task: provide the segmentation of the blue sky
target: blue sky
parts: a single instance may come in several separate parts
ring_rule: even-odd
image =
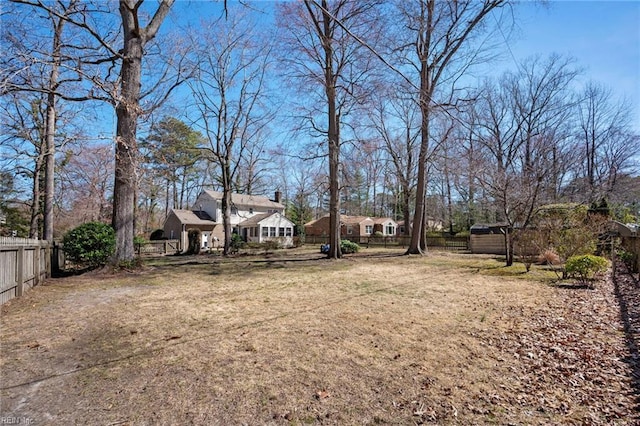
[[[578,65],[584,68],[583,82],[591,78],[612,88],[614,96],[626,97],[632,105],[635,129],[640,132],[640,0],[629,1],[550,1],[546,7],[534,2],[530,2],[520,5],[517,17],[520,29],[508,43],[516,59],[520,60],[535,54],[547,55],[554,52],[575,57]],[[510,55],[501,64],[513,67],[514,60]]]
[[[507,49],[501,61],[490,68],[497,71],[515,68],[515,62],[537,54],[545,57],[552,53],[557,53],[575,58],[577,66],[584,68],[580,84],[591,79],[610,87],[617,98],[625,97],[631,104],[635,130],[640,131],[640,0],[612,1],[585,1],[563,0],[561,1],[525,1],[517,5],[516,10],[517,29],[506,37],[512,56]],[[184,18],[183,12],[189,13],[191,20],[196,20],[210,13],[220,13],[222,2],[178,0],[174,13],[174,18],[181,14],[179,21]],[[256,9],[272,11],[276,1],[270,0],[254,2]],[[238,3],[233,0],[228,0],[229,6]]]

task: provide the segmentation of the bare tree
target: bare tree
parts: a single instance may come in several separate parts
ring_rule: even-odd
[[[582,93],[578,108],[578,134],[576,138],[582,159],[581,168],[576,177],[585,180],[585,184],[580,192],[587,196],[579,200],[585,202],[593,202],[609,196],[613,191],[617,181],[618,175],[630,170],[634,166],[633,157],[638,153],[640,136],[632,131],[630,127],[630,108],[623,102],[615,102],[612,97],[611,90],[600,84],[589,82]]]
[[[40,94],[12,92],[5,95],[0,109],[4,117],[0,128],[3,134],[0,158],[4,170],[12,170],[15,176],[29,179],[31,191],[29,214],[29,238],[39,238],[41,234],[41,219],[42,177],[45,167],[46,149],[45,126],[46,96]]]
[[[233,187],[234,191],[240,193],[254,194],[265,193],[267,190],[269,173],[273,170],[273,153],[267,148],[268,132],[261,132],[261,134],[255,134],[254,143],[248,145],[244,151],[240,161],[239,167]]]
[[[528,226],[545,191],[545,177],[552,171],[553,155],[558,152],[556,148],[561,140],[558,136],[572,106],[570,86],[578,72],[572,65],[572,61],[553,55],[547,59],[533,58],[525,61],[517,72],[504,74],[497,86],[487,85],[476,106],[476,123],[477,127],[476,136],[483,149],[484,170],[479,176],[480,182],[497,204],[501,219],[506,222],[507,266],[513,263],[513,239],[508,230],[517,226],[523,230]]]
[[[425,200],[428,183],[427,175],[431,138],[431,122],[434,111],[440,104],[436,99],[439,90],[443,90],[448,82],[450,89],[463,70],[482,59],[477,48],[471,41],[482,31],[484,23],[491,12],[507,4],[506,0],[439,2],[435,0],[417,0],[397,3],[401,17],[398,21],[402,27],[400,46],[398,53],[404,59],[399,64],[409,66],[416,74],[418,101],[421,116],[420,135],[420,148],[417,161],[417,183],[412,235],[407,253],[424,253],[426,249],[426,209]],[[444,98],[451,99],[451,93]]]
[[[417,104],[411,95],[396,91],[396,87],[389,86],[385,89],[381,88],[379,95],[373,101],[367,112],[368,121],[372,134],[382,141],[382,147],[390,164],[388,168],[394,177],[393,181],[397,182],[395,190],[401,216],[405,224],[404,233],[407,236],[411,235],[411,205],[415,195],[416,173],[416,163],[418,152],[418,141],[420,126]]]
[[[56,194],[64,194],[57,199],[55,217],[59,227],[56,231],[58,235],[62,232],[88,221],[110,221],[112,212],[111,202],[113,193],[113,146],[109,143],[102,143],[98,144],[70,147],[64,150],[64,158],[61,162],[58,172]]]
[[[270,122],[272,114],[263,104],[266,98],[265,76],[269,67],[270,53],[270,45],[260,42],[259,34],[254,31],[256,27],[248,17],[239,13],[233,13],[229,19],[221,18],[206,24],[200,33],[196,51],[198,67],[198,77],[190,84],[198,114],[195,124],[201,126],[205,139],[204,156],[217,165],[219,169],[219,183],[223,192],[222,205],[223,225],[225,237],[223,254],[229,254],[232,235],[231,213],[232,205],[231,193],[242,159],[252,146],[259,144],[265,128]]]
[[[116,245],[115,262],[132,260],[134,256],[133,238],[135,225],[135,206],[137,157],[138,153],[136,137],[138,119],[144,110],[141,106],[140,99],[154,92],[158,95],[160,87],[169,80],[168,88],[159,95],[157,101],[163,101],[180,82],[180,72],[172,73],[167,70],[181,68],[179,61],[173,62],[165,58],[165,66],[158,67],[160,76],[155,82],[147,82],[150,86],[148,91],[141,92],[142,81],[143,58],[151,45],[150,41],[154,39],[174,0],[161,0],[157,8],[150,15],[147,25],[143,25],[147,12],[143,6],[143,0],[120,0],[119,5],[122,33],[116,30],[109,3],[69,1],[69,14],[56,8],[59,2],[54,4],[37,0],[14,0],[46,13],[79,31],[76,43],[70,43],[73,52],[62,56],[66,60],[56,63],[75,74],[74,81],[83,88],[84,94],[78,96],[71,93],[66,85],[57,84],[57,88],[48,87],[44,90],[67,100],[81,101],[97,99],[109,102],[115,107],[117,116],[113,216],[113,225],[116,232]],[[119,74],[116,79],[112,71],[120,63]],[[117,42],[123,42],[123,48],[114,47]],[[55,72],[50,76],[56,81]],[[44,91],[40,88],[31,90]],[[51,118],[55,117],[52,110]]]
[[[28,190],[22,192],[22,197],[28,207],[30,219],[29,238],[43,238],[43,212],[48,191],[45,186],[48,149],[46,133],[47,105],[47,94],[37,92],[21,91],[12,91],[5,94],[0,105],[0,112],[4,118],[0,126],[2,137],[0,141],[0,163],[5,171],[10,171],[18,180],[25,179],[29,181]],[[76,112],[67,108],[58,107],[57,121],[59,133],[55,140],[55,150],[57,151],[72,141],[82,141],[83,137],[73,124],[77,116]],[[50,201],[54,205],[54,199]]]
[[[0,85],[2,94],[15,93],[22,93],[33,98],[41,97],[45,113],[41,128],[40,154],[34,173],[33,197],[31,217],[31,237],[36,238],[41,235],[44,240],[53,240],[53,217],[56,135],[58,116],[57,102],[60,88],[78,79],[64,70],[69,66],[69,55],[77,49],[69,41],[74,35],[64,30],[68,19],[81,13],[77,0],[71,0],[66,3],[60,1],[45,7],[42,3],[18,0],[12,0],[11,9],[12,19],[3,25],[2,38],[11,53],[3,58],[3,71],[0,78]],[[33,112],[36,105],[32,103],[31,112],[28,107],[21,115]],[[42,222],[42,234],[40,234],[40,222]],[[30,26],[25,26],[25,21],[30,22]],[[14,107],[13,112],[19,113]],[[44,12],[39,16],[38,11]],[[40,200],[42,194],[42,204]]]
[[[322,137],[326,138],[329,170],[329,206],[330,222],[329,249],[328,258],[341,258],[340,243],[340,169],[341,125],[353,102],[361,93],[372,66],[372,58],[361,42],[354,38],[353,34],[375,34],[376,10],[378,2],[341,0],[333,2],[306,0],[302,3],[285,3],[280,6],[280,26],[287,31],[282,37],[287,53],[285,63],[290,70],[289,77],[303,83],[305,91],[310,92],[318,99],[323,98],[322,112],[326,115],[326,126],[318,125],[315,115],[317,111],[310,111],[306,118],[312,130]]]
[[[134,213],[138,156],[137,137],[137,129],[138,119],[142,111],[140,104],[141,91],[142,63],[145,47],[156,35],[175,0],[161,0],[147,25],[143,27],[140,12],[141,0],[121,0],[119,9],[123,27],[123,48],[120,54],[122,60],[120,70],[120,92],[117,99],[116,110],[117,121],[116,134],[114,191],[113,214],[112,222],[116,235],[116,251],[114,257],[115,262],[131,261],[135,257],[134,244],[134,232],[135,226]]]

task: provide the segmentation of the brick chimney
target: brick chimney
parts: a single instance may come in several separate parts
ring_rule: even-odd
[[[280,203],[281,201],[282,193],[278,190],[276,190],[274,196],[274,200],[276,203]]]

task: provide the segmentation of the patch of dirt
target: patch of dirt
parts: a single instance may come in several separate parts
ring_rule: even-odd
[[[226,259],[216,256],[150,258],[143,272],[76,276],[52,281],[1,307],[0,407],[3,418],[28,419],[34,424],[195,424],[199,425],[380,424],[555,424],[628,425],[639,424],[638,327],[640,311],[637,283],[621,275],[598,284],[594,290],[556,287],[521,277],[485,275],[484,270],[498,270],[492,258],[433,253],[428,256],[399,256],[400,251],[371,250],[333,262],[311,249]]]

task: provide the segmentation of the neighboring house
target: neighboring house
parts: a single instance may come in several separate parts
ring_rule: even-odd
[[[163,228],[165,237],[180,239],[183,248],[188,246],[188,230],[194,228],[202,230],[203,239],[201,247],[206,248],[223,246],[225,237],[223,226],[222,204],[223,192],[205,190],[199,195],[194,204],[192,210],[172,210],[166,220]],[[269,236],[272,227],[276,228],[279,237],[281,227],[284,228],[284,237],[290,236],[290,246],[292,242],[294,224],[284,217],[284,206],[280,202],[280,192],[275,192],[275,200],[269,200],[268,197],[231,193],[231,211],[230,220],[233,232],[242,236],[245,241],[264,241],[262,234],[265,228],[269,228]],[[256,227],[260,235],[252,235]],[[274,214],[278,215],[274,217],[270,217]]]
[[[329,215],[317,219],[309,222],[304,225],[305,233],[306,236],[314,236],[321,237],[329,235],[330,223],[329,221],[330,219]]]
[[[373,229],[374,233],[380,232],[384,237],[389,237],[396,236],[396,231],[398,226],[397,222],[387,216],[386,218],[374,218],[374,227]]]
[[[363,216],[356,216],[340,215],[341,225],[341,236],[348,238],[369,237],[375,232],[374,229],[375,222],[372,218]]]
[[[439,232],[443,230],[444,226],[442,221],[431,217],[427,217],[427,231],[435,232]],[[397,230],[396,232],[397,236],[401,236],[405,235],[405,222],[406,221],[402,220],[397,222]]]
[[[347,238],[371,237],[376,231],[380,231],[385,236],[395,236],[396,232],[397,223],[390,218],[373,218],[365,216],[356,216],[340,215],[341,229],[341,236]],[[327,215],[318,219],[305,224],[305,234],[309,236],[328,236],[330,228],[330,217]]]

